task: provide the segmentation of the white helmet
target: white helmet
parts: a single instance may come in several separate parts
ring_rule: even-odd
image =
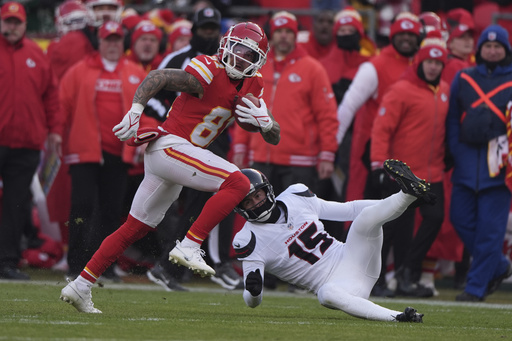
[[[80,1],[76,0],[68,0],[58,6],[55,10],[55,24],[58,34],[62,36],[63,35],[70,31],[79,30],[87,26],[88,20],[88,13],[86,8]]]
[[[245,77],[253,77],[259,69],[265,64],[269,47],[268,40],[263,30],[257,24],[250,22],[244,22],[232,26],[226,33],[221,40],[220,44],[219,53],[223,64],[229,77],[233,79],[241,79]],[[237,62],[242,62],[248,66],[242,70],[237,66]]]
[[[124,9],[124,5],[122,0],[86,0],[86,7],[88,11],[89,15],[90,25],[97,27],[102,26],[103,22],[110,21],[121,22],[122,13]],[[115,9],[101,10],[95,9],[95,7],[104,5],[117,7]]]

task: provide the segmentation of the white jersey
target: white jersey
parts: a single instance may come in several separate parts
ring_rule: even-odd
[[[320,286],[327,281],[341,258],[344,244],[330,236],[324,229],[321,219],[341,221],[352,221],[362,209],[371,203],[363,204],[355,202],[341,203],[324,201],[316,196],[304,184],[297,184],[291,186],[275,199],[285,205],[286,211],[275,224],[267,224],[247,222],[241,231],[237,233],[233,241],[233,245],[239,259],[244,262],[244,273],[260,268],[269,273],[273,274],[282,280],[308,289],[316,293]],[[250,262],[251,268],[245,267]]]

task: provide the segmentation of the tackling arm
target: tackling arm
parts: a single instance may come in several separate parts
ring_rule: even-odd
[[[244,285],[245,289],[243,293],[243,297],[245,302],[248,307],[255,308],[260,304],[262,300],[263,282],[263,278],[264,268],[261,264],[247,261],[243,261]]]

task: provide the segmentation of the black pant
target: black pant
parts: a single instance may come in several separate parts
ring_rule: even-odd
[[[21,239],[28,217],[27,215],[27,208],[30,204],[31,196],[30,186],[34,175],[40,160],[40,151],[29,149],[16,149],[0,146],[0,176],[2,177],[3,185],[2,211],[0,222],[0,266],[9,266],[16,267],[21,257]]]
[[[399,217],[383,226],[384,239],[382,250],[382,262],[381,281],[385,273],[387,256],[392,245],[393,250],[395,269],[402,267],[410,268],[413,277],[412,281],[419,281],[422,270],[422,262],[435,239],[442,225],[444,218],[444,191],[442,182],[431,183],[431,190],[437,197],[437,201],[435,205],[423,205],[418,208],[422,217],[422,221],[416,233],[413,238],[414,231],[416,207],[410,207]]]
[[[78,275],[104,239],[118,228],[121,223],[123,200],[126,188],[128,164],[124,163],[118,156],[103,152],[104,163],[84,163],[70,165],[69,170],[72,182],[71,197],[71,204],[69,224],[69,239],[68,262],[70,275]]]

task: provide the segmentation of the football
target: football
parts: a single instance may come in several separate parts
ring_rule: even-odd
[[[250,132],[258,132],[260,131],[259,127],[257,127],[251,124],[247,123],[240,122],[238,119],[238,115],[235,111],[237,105],[242,105],[240,106],[248,107],[242,100],[241,96],[237,96],[235,97],[233,113],[234,111],[234,114],[236,123],[243,129]],[[253,95],[252,94],[248,94],[244,96],[242,97],[244,97],[248,99],[258,107],[260,107],[259,99]]]

